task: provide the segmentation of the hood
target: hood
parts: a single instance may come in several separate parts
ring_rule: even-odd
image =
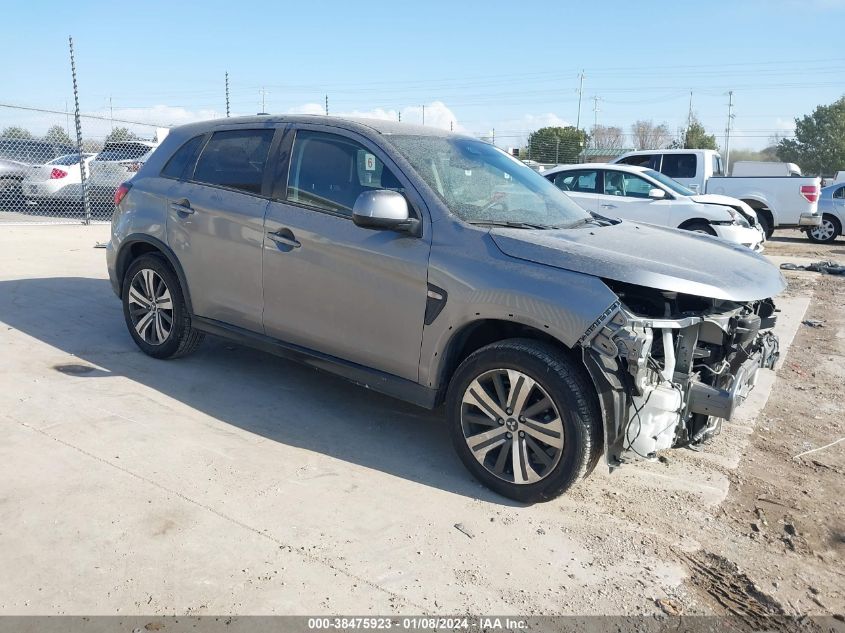
[[[637,224],[624,221],[610,226],[586,225],[580,228],[565,230],[531,230],[504,228],[492,228],[490,234],[497,247],[508,256],[545,265],[637,285],[710,298],[742,302],[770,298],[785,289],[785,281],[779,270],[762,256],[746,248],[706,235],[645,224]]]
[[[744,214],[749,214],[756,218],[756,212],[746,203],[738,199],[729,196],[714,194],[703,194],[691,196],[693,201],[704,204],[710,204],[726,206],[735,208],[739,207]]]

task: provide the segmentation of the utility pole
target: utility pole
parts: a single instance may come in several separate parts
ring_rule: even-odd
[[[111,130],[114,131],[113,107],[112,102],[112,98],[110,95],[109,99],[110,119],[111,126]]]
[[[328,96],[326,93],[325,98],[325,115],[327,116],[329,115]]]
[[[67,100],[65,100],[66,125],[66,132],[68,136],[70,135],[70,131],[69,124],[70,117],[69,113]]]
[[[693,99],[693,93],[691,90],[690,92],[689,109],[688,114],[688,118],[687,135],[688,133],[690,128],[691,128],[693,113],[692,105]]]
[[[728,117],[726,130],[725,151],[725,168],[727,171],[730,167],[730,138],[732,123],[733,118],[734,120],[733,107],[733,91],[729,91]]]
[[[555,163],[559,165],[559,151],[560,139],[558,136],[556,139],[556,146]]]
[[[422,105],[422,124],[424,127],[425,123],[425,105]]]
[[[593,112],[594,110],[594,128],[598,127],[597,126],[597,117],[598,113],[600,110],[598,106],[598,102],[602,99],[600,97],[596,96],[592,98],[594,102]]]
[[[401,111],[398,111],[398,122],[401,122]]]
[[[226,117],[229,118],[230,116],[230,110],[229,87],[229,77],[228,72],[225,72],[225,99]]]
[[[454,131],[453,130],[453,121],[450,121],[450,132]]]
[[[259,92],[261,96],[261,114],[266,114],[265,104],[265,100],[267,93],[267,92],[263,86],[259,91]]]
[[[580,74],[580,78],[578,92],[579,97],[578,100],[578,111],[576,125],[576,129],[580,129],[581,107],[582,103],[583,83],[585,75],[583,69]]]
[[[495,128],[492,128],[492,144],[495,145]]]

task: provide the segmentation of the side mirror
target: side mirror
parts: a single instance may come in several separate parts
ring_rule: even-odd
[[[660,200],[666,198],[666,192],[659,188],[651,188],[648,193],[648,197],[654,200]]]
[[[383,229],[408,232],[417,235],[420,223],[418,219],[410,217],[409,207],[407,201],[403,195],[395,191],[383,189],[362,192],[355,201],[352,213],[352,220],[357,226],[374,229]]]

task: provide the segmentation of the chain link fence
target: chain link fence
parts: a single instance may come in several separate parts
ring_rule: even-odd
[[[120,184],[132,177],[166,134],[167,129],[140,122],[114,121],[95,115],[81,115],[83,136],[78,144],[73,114],[37,109],[3,107],[0,113],[0,223],[85,223],[110,221],[114,208],[114,194]]]

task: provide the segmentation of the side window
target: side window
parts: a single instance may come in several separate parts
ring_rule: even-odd
[[[845,186],[842,186],[835,190],[833,194],[833,198],[841,199],[845,199]]]
[[[651,167],[653,155],[646,154],[644,155],[638,155],[630,156],[619,161],[619,164],[633,165],[634,166]]]
[[[389,189],[401,191],[402,187],[397,179],[374,154],[357,142],[341,136],[320,132],[301,130],[296,133],[291,156],[287,196],[288,200],[325,210],[350,215],[357,197],[364,191],[375,189]]]
[[[649,191],[653,188],[649,182],[633,174],[616,171],[606,171],[604,181],[604,194],[610,195],[640,198],[648,198]]]
[[[184,143],[171,157],[161,171],[161,176],[170,178],[179,179],[184,177],[186,168],[191,164],[203,138],[203,134],[193,138]]]
[[[660,171],[667,176],[674,178],[694,178],[696,174],[696,154],[664,154],[662,164]]]
[[[274,132],[273,128],[260,130],[228,130],[214,133],[199,157],[194,173],[193,180],[198,182],[223,186],[255,194],[261,194],[264,169]]]
[[[598,170],[578,170],[561,172],[553,176],[553,182],[557,187],[563,191],[581,192],[588,193],[599,193],[598,188]]]

